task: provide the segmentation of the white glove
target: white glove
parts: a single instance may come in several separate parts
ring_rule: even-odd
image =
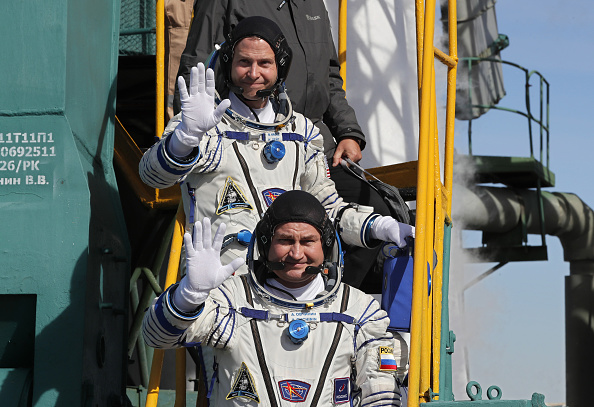
[[[399,247],[403,247],[407,245],[405,238],[409,236],[415,238],[415,230],[414,226],[398,222],[393,218],[389,216],[380,216],[372,223],[370,233],[372,238],[381,240],[394,242]]]
[[[182,76],[178,77],[178,88],[180,93],[181,107],[181,121],[176,128],[170,143],[171,152],[178,157],[183,157],[189,154],[193,148],[198,146],[203,135],[205,133],[220,122],[225,111],[229,107],[231,103],[229,99],[225,99],[215,108],[214,96],[215,92],[215,84],[214,73],[212,69],[208,68],[205,76],[205,68],[203,63],[199,63],[196,67],[192,67],[190,75],[190,93],[188,94],[185,80]]]
[[[194,240],[187,231],[184,236],[184,241],[186,252],[186,274],[182,279],[174,293],[173,302],[182,312],[192,312],[205,301],[211,290],[219,286],[240,267],[244,264],[244,258],[237,258],[224,267],[220,260],[220,252],[226,229],[226,223],[221,223],[211,244],[211,226],[210,219],[205,217],[202,222],[196,221],[194,225]]]

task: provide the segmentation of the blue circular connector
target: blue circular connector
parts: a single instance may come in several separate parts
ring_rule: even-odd
[[[292,342],[296,344],[300,344],[307,339],[310,329],[307,323],[303,320],[298,319],[293,321],[289,324],[288,331],[288,335]]]
[[[283,143],[279,141],[271,141],[267,143],[264,148],[263,151],[264,156],[268,163],[273,163],[278,162],[284,158],[285,154],[285,147]]]

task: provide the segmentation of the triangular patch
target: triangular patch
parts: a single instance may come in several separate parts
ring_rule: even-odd
[[[249,370],[243,361],[242,364],[237,374],[235,379],[231,390],[227,396],[226,395],[226,400],[239,397],[244,397],[259,403],[260,401],[254,382],[253,378]]]
[[[249,203],[244,193],[243,192],[231,177],[227,177],[223,191],[220,197],[216,212],[217,216],[227,211],[234,209],[247,209],[251,210],[254,208]]]

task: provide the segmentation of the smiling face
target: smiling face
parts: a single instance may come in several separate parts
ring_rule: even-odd
[[[242,98],[244,102],[249,106],[256,109],[263,108],[266,104],[267,98],[257,97],[256,92],[260,90],[267,89],[273,86],[277,79],[277,70],[274,52],[268,43],[263,39],[256,37],[248,37],[241,40],[235,45],[231,69],[231,79],[234,85],[241,87],[243,89]]]
[[[307,223],[299,222],[290,222],[279,225],[276,229],[272,238],[270,249],[268,255],[268,260],[272,262],[283,262],[286,266],[281,270],[273,270],[282,284],[289,288],[297,288],[305,285],[315,278],[316,274],[306,274],[305,271],[308,266],[318,267],[323,264],[324,256],[320,232],[313,226]]]

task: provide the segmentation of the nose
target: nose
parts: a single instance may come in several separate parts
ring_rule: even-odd
[[[303,247],[299,242],[295,243],[290,247],[288,255],[292,258],[297,260],[302,258],[303,256],[304,250],[303,252]]]
[[[248,76],[253,79],[255,79],[259,77],[259,67],[257,63],[255,62],[253,63],[252,63],[248,71]]]

